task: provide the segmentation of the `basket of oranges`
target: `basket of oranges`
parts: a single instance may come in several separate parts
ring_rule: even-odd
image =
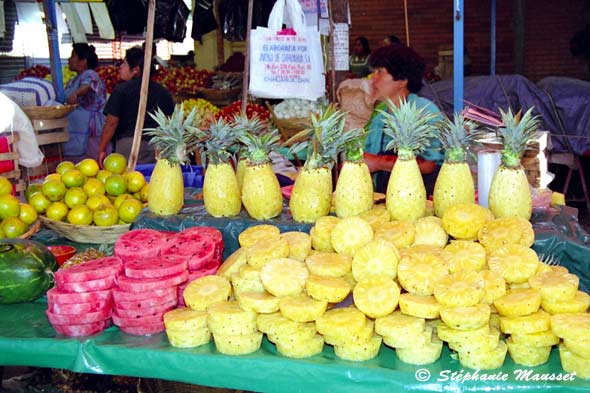
[[[62,236],[75,242],[100,244],[105,243],[113,243],[123,233],[129,230],[131,224],[143,209],[147,198],[148,184],[143,174],[138,171],[126,171],[127,160],[121,154],[113,153],[105,158],[103,171],[94,159],[86,159],[76,164],[68,161],[61,162],[57,167],[56,172],[47,176],[41,184],[29,185],[25,194],[28,202],[39,214],[39,218],[44,225]]]
[[[14,179],[9,179],[0,175],[0,238],[13,238],[28,239],[39,230],[41,223],[38,218],[36,210],[30,205],[26,203],[22,203],[17,197],[12,194],[15,188]]]

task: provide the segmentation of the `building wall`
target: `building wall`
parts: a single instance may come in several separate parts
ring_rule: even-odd
[[[524,75],[535,82],[547,76],[566,76],[576,78],[582,78],[584,74],[584,64],[581,59],[573,57],[569,51],[569,41],[573,34],[584,27],[584,0],[562,0],[558,2],[549,0],[524,1],[525,5],[525,34]],[[408,1],[408,13],[410,45],[425,58],[428,70],[432,70],[438,63],[438,51],[443,48],[451,48],[453,40],[453,1],[430,0]],[[351,42],[358,36],[367,36],[373,49],[380,46],[383,38],[390,34],[395,34],[405,43],[404,5],[402,0],[349,0],[351,19]],[[465,0],[465,44],[472,62],[473,74],[482,75],[488,74],[490,69],[490,0]],[[497,22],[496,27],[496,72],[503,74],[514,73],[513,1],[496,1]]]

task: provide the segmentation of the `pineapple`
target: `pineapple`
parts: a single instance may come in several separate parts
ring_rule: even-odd
[[[238,301],[241,308],[245,310],[249,310],[257,313],[264,314],[269,314],[275,312],[279,310],[279,306],[280,298],[274,296],[266,292],[257,292],[253,291],[251,292],[243,292],[239,294]]]
[[[207,327],[207,312],[203,311],[197,311],[186,307],[182,307],[166,312],[163,317],[164,324],[167,330],[186,331],[199,329]]]
[[[196,147],[197,142],[202,136],[201,131],[191,125],[196,114],[196,108],[194,108],[185,120],[183,105],[176,105],[174,112],[169,118],[158,108],[154,114],[149,114],[157,123],[157,128],[144,130],[146,135],[151,136],[150,142],[158,152],[157,161],[152,174],[148,191],[148,209],[157,215],[166,216],[177,214],[183,206],[184,200],[184,180],[180,165],[188,162],[188,156]]]
[[[555,335],[563,339],[580,340],[590,340],[590,314],[586,313],[570,313],[568,314],[556,314],[551,316],[550,319],[551,329]]]
[[[219,334],[224,335],[243,335],[255,333],[257,330],[257,316],[256,312],[243,310],[236,301],[222,301],[211,305],[207,308],[208,317],[207,321],[210,331],[215,335]]]
[[[268,239],[273,238],[278,238],[280,235],[280,230],[277,226],[266,224],[261,225],[255,225],[248,228],[241,232],[238,236],[238,241],[241,247],[249,247],[259,241]]]
[[[564,344],[559,344],[559,352],[560,356],[561,366],[563,370],[569,373],[574,373],[576,378],[578,377],[584,379],[590,379],[590,359],[585,358],[577,355],[569,350]]]
[[[264,265],[261,270],[260,275],[263,286],[267,291],[276,296],[282,296],[297,295],[302,293],[309,273],[304,263],[293,259],[285,258],[271,260]]]
[[[241,207],[240,191],[235,173],[231,163],[232,155],[230,151],[237,143],[237,136],[233,131],[231,126],[221,118],[211,123],[205,132],[205,136],[198,146],[201,152],[201,162],[207,165],[203,187],[203,199],[205,208],[210,215],[216,217],[229,217],[239,215]]]
[[[385,205],[383,204],[375,204],[372,209],[362,213],[358,216],[370,224],[374,231],[376,233],[379,228],[390,221],[390,217]]]
[[[228,257],[219,268],[216,273],[216,275],[222,276],[229,280],[232,276],[234,274],[238,273],[240,269],[243,265],[247,264],[247,248],[239,248]]]
[[[402,99],[397,105],[390,100],[386,101],[389,111],[380,111],[384,117],[384,125],[383,132],[392,138],[386,147],[387,151],[393,148],[398,154],[398,158],[392,170],[387,188],[386,199],[387,208],[393,220],[400,220],[413,221],[425,215],[426,207],[426,191],[421,173],[416,160],[416,155],[421,153],[429,144],[429,139],[437,135],[437,128],[431,123],[435,118],[435,114],[425,113],[423,109],[417,109],[415,104],[410,103]]]
[[[550,329],[550,315],[541,310],[539,311],[525,316],[505,317],[500,317],[500,327],[502,332],[508,334],[515,334],[513,333],[524,334],[539,333]]]
[[[491,351],[497,347],[499,343],[500,335],[500,331],[494,328],[491,328],[488,334],[484,336],[469,337],[466,341],[448,341],[449,348],[457,352],[469,352],[473,351],[478,352],[486,352]]]
[[[566,338],[563,342],[567,349],[576,355],[586,359],[590,359],[590,340],[576,339],[570,339]],[[552,345],[559,343],[559,338],[553,344],[547,344]]]
[[[532,347],[525,345],[516,343],[510,337],[506,341],[508,352],[515,363],[518,364],[530,367],[534,367],[545,363],[548,361],[551,351],[552,346],[536,347]]]
[[[415,223],[415,233],[413,246],[428,245],[442,248],[446,246],[448,242],[448,236],[442,225],[442,220],[435,216],[428,216],[417,219]]]
[[[499,368],[503,365],[507,351],[507,344],[503,341],[499,341],[497,347],[490,351],[474,352],[476,351],[459,352],[459,356],[460,364],[465,367],[477,370],[490,370]]]
[[[330,303],[339,303],[347,297],[351,290],[351,286],[345,279],[338,277],[323,277],[315,275],[310,275],[307,280],[305,289],[308,295],[315,299],[326,301]]]
[[[393,312],[397,307],[400,295],[400,289],[396,282],[386,276],[369,276],[360,280],[355,287],[353,291],[354,304],[358,309],[371,318],[376,318],[383,317]]]
[[[445,151],[445,160],[437,177],[433,193],[433,197],[434,211],[435,215],[442,218],[446,209],[451,206],[457,203],[475,203],[475,188],[473,179],[470,168],[466,161],[466,151],[469,144],[474,141],[478,133],[476,123],[464,119],[463,115],[459,113],[455,113],[453,123],[449,120],[445,121],[441,133],[441,141]]]
[[[262,340],[262,333],[256,332],[250,334],[238,335],[213,334],[215,345],[218,352],[227,355],[240,355],[249,354],[255,352],[260,348]]]
[[[444,248],[441,256],[447,265],[451,273],[462,271],[480,271],[486,266],[486,253],[484,247],[480,244],[476,242],[463,240],[454,240]]]
[[[244,146],[244,153],[247,158],[247,166],[244,172],[244,176],[242,188],[242,202],[249,215],[256,220],[265,220],[276,217],[282,212],[283,204],[283,199],[279,183],[270,163],[269,154],[279,148],[279,143],[280,137],[277,131],[273,129],[263,134],[257,134],[247,131],[240,135],[239,139]]]
[[[539,263],[538,257],[535,251],[527,247],[516,244],[508,244],[491,252],[488,257],[488,265],[490,270],[497,273],[502,276],[507,283],[512,284],[516,284],[527,283],[530,278],[534,276],[537,270]],[[572,295],[576,292],[573,290]]]
[[[494,217],[490,210],[482,206],[472,203],[457,203],[447,208],[442,218],[443,227],[447,233],[455,239],[462,240],[477,240],[480,229],[489,221],[493,220]]]
[[[275,238],[272,238],[261,240],[247,248],[247,255],[248,265],[259,269],[263,267],[269,260],[281,258],[287,258],[289,255],[289,244],[284,238],[279,237]]]
[[[472,306],[479,303],[485,294],[483,277],[480,273],[467,271],[454,273],[442,278],[435,283],[433,292],[435,297],[438,302],[445,306],[456,307],[465,306]]]
[[[357,331],[352,335],[345,337],[337,337],[328,335],[324,337],[326,344],[333,345],[345,346],[349,344],[354,344],[365,343],[371,339],[375,333],[374,328],[375,324],[371,319],[367,319],[364,327]]]
[[[560,339],[549,329],[544,331],[533,333],[519,333],[511,334],[512,343],[519,344],[525,345],[531,347],[542,347],[555,345],[559,344]],[[563,341],[567,344],[567,340]]]
[[[310,254],[311,250],[311,238],[309,234],[302,232],[293,231],[289,232],[281,233],[281,237],[287,241],[289,248],[289,253],[288,258],[295,259],[300,261],[304,261],[306,257]]]
[[[506,218],[500,218],[487,222],[480,230],[478,234],[478,241],[488,250],[493,250],[507,244],[519,244],[526,247],[531,247],[534,243],[534,231],[530,222],[522,218],[516,217],[508,217]]]
[[[399,300],[399,304],[401,312],[408,315],[420,318],[431,319],[439,318],[440,314],[440,308],[441,306],[432,295],[422,295],[411,293],[405,293],[400,295]]]
[[[362,248],[356,252],[352,260],[352,273],[355,280],[359,281],[364,278],[373,275],[378,275],[388,277],[392,279],[396,278],[399,259],[399,252],[393,244],[385,240],[377,239],[369,242]]]
[[[282,315],[292,320],[299,322],[309,322],[314,321],[319,317],[325,313],[327,306],[327,301],[314,299],[306,295],[297,295],[295,296],[288,296],[280,299],[279,307]]]
[[[396,354],[402,362],[415,365],[424,365],[433,363],[439,359],[442,351],[443,342],[430,331],[430,333],[427,329],[425,334],[431,336],[424,343],[406,348],[396,348]]]
[[[570,313],[576,313],[587,312],[590,305],[590,296],[584,292],[579,291],[575,294],[574,298],[566,301],[555,301],[547,299],[542,300],[541,307],[546,311],[551,314]]]
[[[469,330],[478,328],[489,323],[490,317],[490,309],[489,305],[483,304],[477,304],[472,306],[452,307],[444,306],[440,308],[440,315],[443,322],[448,326],[454,329],[461,330]]]
[[[505,295],[507,290],[506,283],[501,275],[497,273],[493,272],[489,270],[482,270],[481,274],[484,281],[484,294],[483,298],[480,302],[487,304],[492,304],[497,299]]]
[[[430,254],[424,254],[422,257],[412,256],[403,257],[398,266],[398,270],[397,274],[399,283],[406,291],[420,295],[432,295],[435,286],[437,282],[446,277],[448,273],[448,269],[440,257]]]
[[[232,123],[232,125],[236,138],[248,132],[255,135],[260,135],[265,132],[266,127],[261,120],[257,117],[248,118],[247,114],[241,113],[234,116]],[[238,154],[239,156],[236,167],[236,176],[240,193],[242,189],[245,170],[247,166],[247,158],[242,149],[238,149]]]
[[[225,277],[213,275],[204,276],[191,281],[185,289],[183,295],[185,304],[194,310],[201,311],[205,311],[212,304],[229,299],[231,292],[231,284]]]
[[[415,239],[415,226],[413,223],[405,221],[390,221],[379,226],[375,231],[374,239],[381,239],[392,243],[399,249],[410,246],[412,245]]]
[[[171,346],[179,348],[192,348],[207,344],[211,341],[211,334],[208,327],[201,328],[187,331],[185,330],[175,330],[166,328],[166,334]]]
[[[520,217],[530,221],[532,210],[532,201],[529,184],[521,162],[521,158],[528,142],[533,138],[540,123],[537,116],[532,116],[533,106],[523,114],[519,111],[515,116],[510,109],[506,112],[500,111],[504,125],[497,130],[502,137],[503,145],[501,163],[495,173],[490,186],[488,202],[491,211],[497,218],[512,217]]]
[[[373,230],[369,223],[358,217],[349,217],[343,219],[334,226],[331,233],[331,241],[334,248],[338,253],[353,256],[360,249],[373,239]]]
[[[404,314],[399,311],[394,311],[394,312],[384,317],[378,318],[375,321],[375,332],[385,338],[385,343],[391,347],[400,348],[405,348],[415,344],[415,340],[422,341],[423,337],[421,335],[425,328],[425,319]]]
[[[494,305],[501,316],[507,316],[512,317],[528,315],[538,311],[541,303],[541,293],[536,289],[529,288],[527,289],[513,289],[509,291],[503,296],[495,300],[494,301]]]
[[[375,335],[365,342],[355,343],[349,343],[341,346],[339,345],[334,346],[334,353],[338,358],[351,361],[365,361],[376,357],[380,350],[382,341],[381,337]]]
[[[310,273],[315,275],[329,277],[341,277],[350,272],[351,271],[352,259],[350,256],[342,254],[319,252],[309,256],[305,259],[305,263]]]
[[[334,252],[331,240],[331,233],[334,226],[341,220],[337,217],[331,216],[325,216],[319,218],[315,223],[315,224],[310,231],[310,234],[312,242],[312,249],[323,252]]]
[[[348,307],[344,308],[337,308],[329,310],[316,320],[316,328],[319,333],[325,336],[329,336],[344,339],[354,335],[366,326],[366,318],[364,314],[354,307]]]
[[[573,274],[560,272],[551,270],[546,272],[536,274],[535,276],[529,279],[529,283],[532,288],[538,288],[541,292],[542,300],[551,301],[569,301],[575,298],[577,291],[578,293],[579,277]]]
[[[296,359],[305,358],[317,355],[323,351],[324,343],[324,338],[320,335],[316,335],[311,338],[294,338],[293,336],[289,336],[289,340],[280,338],[276,342],[276,347],[278,352],[283,356]]]

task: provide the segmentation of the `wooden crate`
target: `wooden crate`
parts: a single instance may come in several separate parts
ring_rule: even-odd
[[[17,195],[23,192],[26,188],[26,184],[21,178],[21,172],[19,169],[19,156],[16,147],[16,143],[19,139],[18,134],[14,133],[5,133],[0,135],[0,137],[7,139],[7,143],[10,151],[4,153],[0,153],[0,161],[12,161],[13,163],[14,169],[10,171],[0,173],[0,175],[10,180],[14,187]]]
[[[41,179],[51,173],[54,173],[58,164],[63,160],[63,143],[68,141],[69,137],[67,130],[68,121],[65,117],[57,119],[37,119],[31,120],[37,139],[38,144],[45,157],[41,165],[33,168],[22,168],[22,178],[28,183]]]

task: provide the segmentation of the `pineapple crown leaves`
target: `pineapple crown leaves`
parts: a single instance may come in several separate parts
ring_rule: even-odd
[[[383,132],[393,139],[386,145],[386,150],[394,150],[398,155],[400,159],[412,159],[430,145],[430,138],[436,137],[438,133],[438,126],[432,122],[436,119],[437,115],[433,113],[426,112],[425,107],[418,109],[415,103],[411,103],[402,98],[399,102],[399,106],[389,99],[385,100],[389,111],[378,110],[384,117],[383,121],[384,125]]]
[[[440,136],[442,145],[445,150],[445,157],[446,161],[456,163],[465,162],[466,156],[466,152],[471,144],[474,144],[481,133],[481,131],[475,122],[465,119],[461,113],[455,113],[453,120],[447,119],[442,123]]]
[[[235,133],[239,135],[247,132],[255,134],[260,134],[264,132],[266,127],[264,123],[256,116],[249,118],[245,113],[240,113],[235,115],[234,115],[232,123],[233,128]]]
[[[522,115],[522,110],[513,115],[510,107],[506,113],[500,109],[500,113],[502,118],[503,126],[498,128],[498,132],[502,138],[503,142],[502,158],[502,162],[505,166],[513,168],[518,167],[522,156],[527,144],[534,136],[540,124],[539,116],[533,116],[534,105]]]
[[[232,155],[231,150],[238,144],[238,136],[234,131],[232,125],[226,122],[223,118],[220,118],[216,121],[210,123],[208,128],[204,132],[205,137],[198,143],[198,147],[201,151],[201,162],[208,162],[214,164],[228,163]]]
[[[151,137],[150,143],[157,149],[159,158],[167,159],[171,164],[183,164],[189,162],[189,154],[193,152],[203,135],[202,131],[197,128],[192,126],[196,113],[196,107],[185,117],[183,105],[181,104],[175,106],[174,112],[168,118],[159,107],[154,113],[149,113],[149,115],[157,124],[157,128],[148,128],[144,129],[145,134]]]
[[[258,134],[250,132],[245,132],[238,136],[239,141],[243,144],[242,152],[250,163],[256,165],[262,165],[270,162],[269,154],[272,152],[277,151],[280,146],[280,136],[277,129],[269,127],[267,132]]]

